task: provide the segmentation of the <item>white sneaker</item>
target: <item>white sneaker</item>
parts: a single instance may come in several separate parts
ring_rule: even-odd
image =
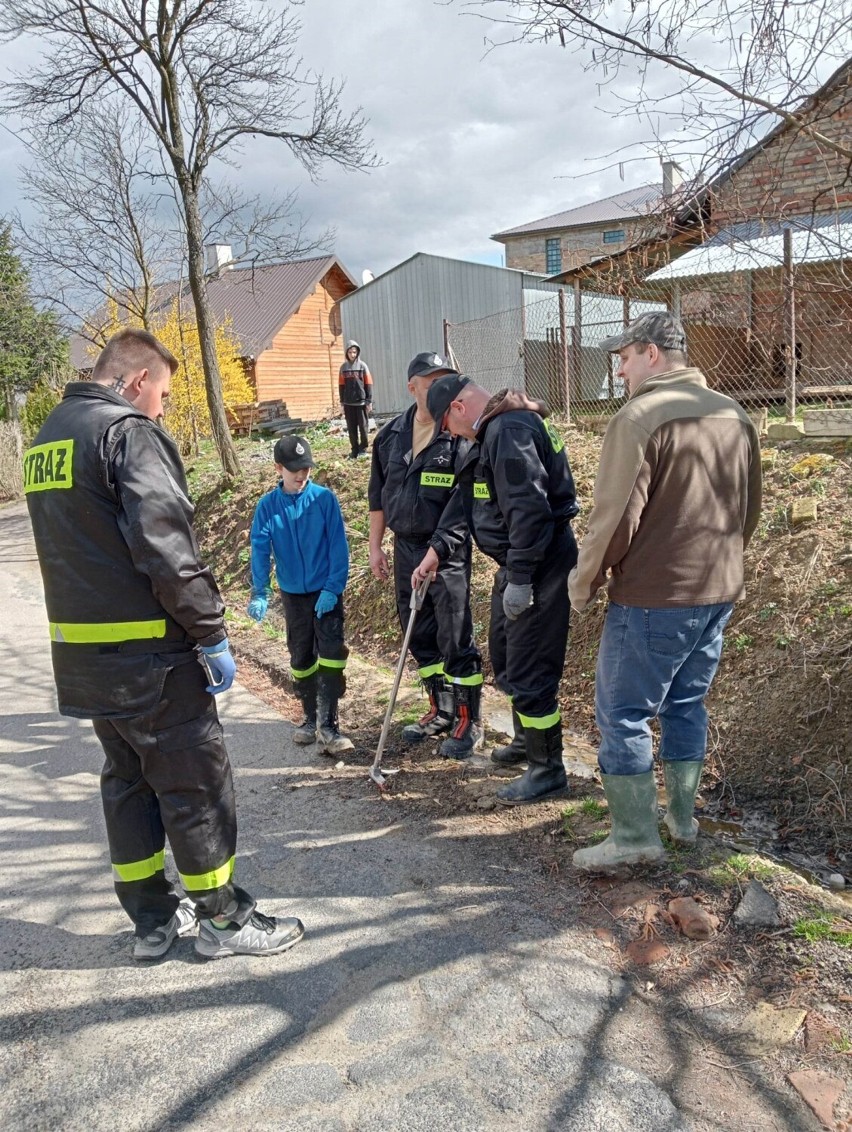
[[[241,927],[235,925],[225,929],[217,929],[209,919],[201,921],[195,947],[197,954],[206,958],[217,958],[235,955],[266,955],[277,954],[287,950],[299,942],[304,937],[304,926],[296,917],[278,918],[267,916],[255,909],[249,921]]]
[[[189,934],[196,924],[195,904],[187,897],[183,897],[174,915],[166,924],[156,928],[145,937],[136,939],[133,950],[133,958],[137,960],[149,960],[159,958],[166,954],[176,938]]]

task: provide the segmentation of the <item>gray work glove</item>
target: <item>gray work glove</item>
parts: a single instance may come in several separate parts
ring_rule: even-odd
[[[509,582],[506,586],[503,595],[503,610],[508,620],[514,621],[529,607],[533,604],[533,589],[532,584],[517,584]]]

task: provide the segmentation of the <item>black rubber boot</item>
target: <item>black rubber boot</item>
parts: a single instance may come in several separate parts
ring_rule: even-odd
[[[316,740],[319,753],[331,756],[353,749],[354,745],[350,739],[340,733],[338,723],[338,700],[345,688],[343,673],[321,671],[318,677],[318,724]]]
[[[483,734],[480,717],[482,684],[472,685],[453,684],[455,708],[452,730],[449,737],[441,744],[440,753],[442,757],[463,760],[470,758],[482,742]]]
[[[514,735],[510,744],[494,748],[491,755],[491,760],[496,764],[506,766],[518,764],[527,761],[525,734],[524,728],[513,706],[512,712]]]
[[[496,798],[503,805],[517,805],[544,801],[564,795],[567,787],[567,779],[562,756],[562,726],[559,722],[546,729],[524,728],[525,742],[529,766],[525,773],[497,791]]]
[[[426,678],[423,682],[429,699],[429,710],[418,722],[404,726],[401,738],[406,742],[417,742],[449,732],[453,725],[454,713],[454,699],[452,689],[446,682],[444,675],[439,673]]]
[[[298,745],[310,745],[316,741],[317,719],[317,677],[315,672],[310,676],[302,679],[294,678],[294,692],[301,702],[305,717],[303,722],[293,731],[293,741]]]

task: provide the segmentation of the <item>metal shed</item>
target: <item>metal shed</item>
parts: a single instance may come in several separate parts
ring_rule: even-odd
[[[560,285],[547,282],[543,276],[515,270],[418,253],[341,300],[340,305],[344,340],[356,339],[374,377],[374,402],[378,413],[401,411],[411,402],[406,385],[406,371],[412,356],[424,350],[444,353],[444,323],[462,323],[504,312],[518,321],[516,338],[523,341],[523,306],[560,290]],[[482,365],[487,371],[487,357],[482,357]]]

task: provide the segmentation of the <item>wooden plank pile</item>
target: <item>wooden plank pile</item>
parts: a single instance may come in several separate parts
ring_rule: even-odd
[[[263,431],[273,422],[277,422],[288,418],[286,406],[282,399],[271,400],[234,405],[228,412],[228,421],[231,432],[235,435],[250,435],[254,432]]]

